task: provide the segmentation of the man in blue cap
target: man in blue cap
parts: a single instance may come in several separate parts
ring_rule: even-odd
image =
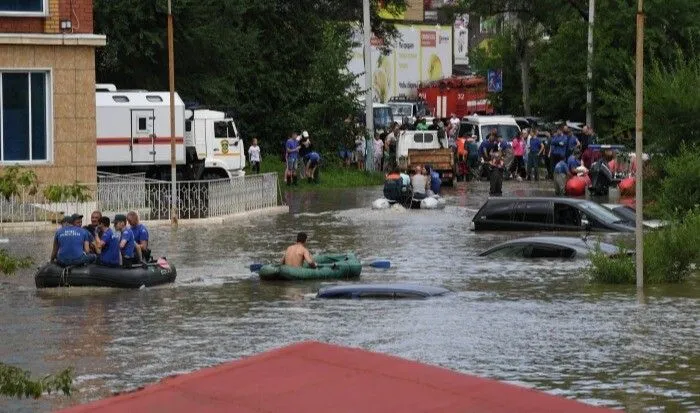
[[[90,253],[89,238],[87,231],[80,227],[83,216],[78,214],[74,214],[69,217],[64,219],[63,226],[56,231],[54,238],[54,243],[51,255],[51,261],[55,261],[62,266],[75,266],[82,265],[94,262],[96,257],[94,254]]]

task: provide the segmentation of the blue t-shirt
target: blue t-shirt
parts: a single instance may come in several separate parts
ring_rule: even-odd
[[[530,141],[530,145],[529,152],[533,154],[535,154],[539,153],[541,146],[542,148],[542,143],[539,138],[533,137]]]
[[[505,151],[510,145],[510,142],[509,142],[504,139],[500,142],[499,147],[501,151]]]
[[[133,231],[129,228],[125,228],[122,232],[121,236],[121,240],[126,242],[126,244],[122,250],[122,253],[125,258],[133,258],[135,251],[135,241]]]
[[[313,151],[315,152],[310,152],[307,156],[308,160],[314,161],[318,161],[320,160],[320,156],[317,152]]]
[[[493,145],[487,140],[483,140],[485,141],[482,141],[479,147],[479,155],[484,156],[488,156],[489,152],[490,152]]]
[[[134,239],[137,244],[140,244],[141,241],[149,241],[149,234],[147,228],[141,223],[131,227],[131,230],[134,236]]]
[[[286,146],[287,150],[293,150],[299,147],[299,143],[294,139],[291,138],[286,141]],[[294,159],[294,160],[298,159],[298,151],[293,151],[295,152],[287,152],[287,155],[288,159]]]
[[[552,138],[551,145],[551,151],[552,155],[557,155],[563,157],[565,156],[567,147],[567,141],[565,136],[561,135],[556,135]]]
[[[439,173],[434,171],[431,171],[430,175],[431,179],[430,183],[431,191],[436,194],[439,194],[441,186],[441,181]]]
[[[565,135],[563,136],[567,139],[567,143],[568,151],[571,152],[575,148],[578,141],[576,137],[572,135],[567,136]]]
[[[79,259],[81,257],[85,254],[84,247],[84,243],[89,241],[88,231],[82,228],[73,226],[60,227],[56,232],[55,239],[58,243],[58,248],[57,259],[61,262],[68,262]]]
[[[101,239],[104,244],[100,256],[100,262],[104,264],[111,265],[120,265],[120,251],[119,246],[120,240],[120,236],[118,232],[114,232],[109,227],[104,233],[101,238]]]
[[[554,173],[562,174],[566,174],[568,172],[568,168],[567,164],[568,163],[563,160],[560,160],[556,165],[554,169]]]
[[[582,165],[580,163],[572,154],[567,160],[567,166],[569,169],[570,170],[578,168],[578,167]]]

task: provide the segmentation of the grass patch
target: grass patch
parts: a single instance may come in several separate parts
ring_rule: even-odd
[[[644,242],[644,278],[645,284],[681,283],[693,274],[700,262],[700,209],[695,209],[682,219],[655,231],[645,233]],[[597,253],[592,255],[589,273],[594,282],[610,284],[636,284],[635,257],[624,255],[613,258]]]
[[[323,163],[319,167],[319,183],[309,183],[305,181],[299,180],[297,186],[287,186],[284,180],[285,163],[278,158],[269,156],[261,161],[261,173],[274,172],[278,173],[278,182],[282,190],[293,191],[315,190],[322,189],[345,188],[373,186],[382,185],[384,182],[384,174],[377,172],[360,171],[353,165],[346,167],[339,163]],[[251,174],[249,166],[246,170],[246,174]]]

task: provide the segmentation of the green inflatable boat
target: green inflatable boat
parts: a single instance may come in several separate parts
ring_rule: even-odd
[[[361,275],[362,265],[355,255],[351,253],[345,254],[329,254],[316,256],[314,259],[317,264],[317,268],[311,268],[305,263],[300,267],[292,267],[285,265],[265,265],[260,268],[259,275],[262,280],[300,280],[323,279],[335,279],[356,278]]]

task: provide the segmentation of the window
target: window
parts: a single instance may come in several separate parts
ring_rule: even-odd
[[[219,121],[214,123],[214,128],[215,138],[233,138],[236,136],[234,132],[233,128],[230,122],[226,121]]]
[[[9,72],[0,72],[0,162],[19,162],[48,161],[50,138],[50,120],[48,116],[50,101],[47,91],[50,90],[48,83],[49,77],[47,72]]]
[[[46,6],[47,0],[0,0],[0,14],[5,15],[45,15],[47,10]]]
[[[581,226],[581,212],[576,208],[572,206],[566,204],[554,203],[554,224],[559,225],[579,227]]]
[[[147,129],[147,119],[143,117],[139,117],[138,120],[138,131],[146,131]]]
[[[424,134],[423,142],[426,143],[428,143],[433,142],[434,138],[433,135],[428,133],[429,134]]]
[[[185,131],[187,132],[191,132],[192,128],[192,121],[190,120],[186,120],[185,125]]]
[[[537,223],[542,223],[544,224],[551,223],[551,211],[552,207],[550,203],[546,201],[528,201],[526,202],[520,202],[517,208],[517,212],[524,222]]]
[[[420,133],[415,133],[414,136],[414,142],[417,143],[423,143],[424,141],[424,134]]]
[[[458,133],[460,137],[469,137],[473,135],[474,133],[474,125],[467,123],[461,123],[460,126],[459,133]]]
[[[119,95],[115,95],[114,97],[113,95],[113,100],[118,103],[128,103],[129,101],[128,97],[127,96]]]
[[[154,95],[147,95],[146,97],[147,101],[152,102],[163,102],[163,100],[160,96]]]
[[[496,129],[499,136],[508,141],[510,141],[516,136],[520,134],[520,128],[516,125],[505,125],[502,124],[498,125],[481,125],[481,135],[482,139],[488,136],[492,129]]]
[[[491,203],[485,207],[483,212],[481,213],[482,219],[494,220],[509,221],[511,220],[511,217],[513,208],[513,204],[508,202],[504,203]]]

